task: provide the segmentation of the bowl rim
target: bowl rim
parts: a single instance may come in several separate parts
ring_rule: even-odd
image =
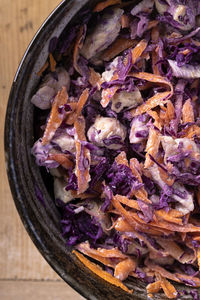
[[[12,110],[12,105],[14,101],[14,96],[20,84],[23,74],[22,70],[28,56],[29,52],[33,49],[35,44],[37,40],[41,35],[42,32],[51,22],[55,15],[59,13],[65,6],[69,0],[62,0],[53,10],[44,21],[40,26],[29,43],[24,53],[18,66],[12,82],[8,99],[5,117],[4,126],[4,151],[6,171],[10,189],[14,203],[23,225],[35,246],[42,256],[54,271],[73,289],[79,294],[87,299],[92,299],[88,293],[77,281],[73,280],[72,276],[68,274],[67,279],[62,277],[62,271],[56,263],[56,260],[50,260],[47,253],[40,251],[43,246],[40,238],[37,232],[33,230],[32,224],[29,219],[27,214],[23,213],[24,208],[22,204],[23,199],[20,193],[17,176],[15,168],[15,163],[12,156],[13,144],[12,145],[13,133],[11,128],[11,124],[13,120],[11,116],[13,111]],[[78,1],[75,2],[82,2],[82,6],[79,10],[89,1],[86,0],[82,1]]]

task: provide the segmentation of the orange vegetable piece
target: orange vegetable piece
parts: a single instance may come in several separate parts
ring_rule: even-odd
[[[115,162],[118,164],[120,164],[124,165],[129,166],[128,161],[126,155],[127,154],[123,151],[115,158]]]
[[[57,62],[56,64],[56,62],[52,54],[52,53],[49,54],[50,66],[51,72],[55,72]]]
[[[47,69],[49,65],[48,61],[45,62],[45,63],[37,73],[38,76],[41,76],[43,72]]]
[[[84,26],[81,26],[78,34],[77,37],[74,47],[73,56],[73,65],[76,71],[81,74],[81,71],[78,65],[79,53],[79,52],[83,45],[83,40]]]
[[[90,71],[90,75],[88,80],[89,82],[93,87],[96,86],[99,88],[100,88],[100,84],[101,78],[100,74],[94,70],[94,69],[90,67],[89,69]]]
[[[134,46],[136,43],[136,41],[134,40],[124,38],[120,37],[118,37],[107,49],[103,51],[102,55],[100,56],[102,60],[107,61],[109,61],[122,52],[127,49]]]
[[[158,293],[160,291],[161,287],[161,281],[159,280],[153,283],[148,284],[146,288],[147,292],[147,294],[154,293]]]
[[[63,87],[61,91],[59,91],[55,98],[53,102],[51,111],[49,119],[42,139],[42,144],[45,145],[52,139],[56,131],[61,124],[63,120],[58,111],[59,107],[67,103],[68,99],[68,95],[65,87]]]
[[[132,258],[128,258],[118,263],[115,268],[114,273],[114,277],[120,280],[121,281],[125,280],[129,275],[129,274],[131,271],[135,271],[136,267],[136,261]]]
[[[198,248],[197,253],[197,258],[199,270],[200,272],[200,248]]]
[[[79,194],[83,193],[87,190],[90,179],[89,168],[90,170],[90,151],[85,147],[81,145],[81,141],[85,141],[86,140],[85,133],[85,121],[83,117],[78,117],[75,122],[74,126],[76,130],[75,140],[76,150],[76,172],[78,184],[78,189],[77,193]],[[86,160],[87,158],[88,166],[84,168],[86,169],[84,171],[80,170],[79,166],[82,155]]]
[[[161,286],[165,294],[169,299],[173,299],[177,297],[177,292],[173,285],[166,279],[164,278],[162,278],[161,282]]]
[[[106,0],[108,1],[101,2],[97,4],[93,10],[93,12],[99,12],[103,10],[107,7],[111,6],[112,5],[121,4],[121,0]]]
[[[191,102],[191,101],[189,98],[184,104],[182,110],[182,117],[183,123],[192,122],[194,122],[194,113],[193,108]]]
[[[66,122],[69,126],[70,125],[74,124],[75,121],[80,115],[84,106],[88,99],[89,95],[89,89],[85,89],[80,96],[79,100],[76,104],[74,112],[71,112],[67,118]]]
[[[151,128],[150,128],[149,132],[149,136],[147,141],[146,150],[145,148],[146,153],[146,157],[145,161],[144,168],[149,168],[152,164],[153,166],[153,161],[150,159],[149,154],[153,156],[154,158],[157,155],[160,143],[160,138],[159,134],[155,129]]]
[[[70,158],[71,156],[67,154],[61,153],[50,153],[49,155],[49,159],[53,160],[57,162],[61,165],[66,169],[69,169],[74,167],[74,163]]]
[[[121,24],[122,28],[128,28],[129,26],[129,17],[127,15],[123,14],[121,18]]]
[[[95,264],[88,260],[88,259],[78,252],[74,250],[73,252],[76,256],[87,268],[98,276],[100,277],[111,284],[115,285],[115,286],[119,287],[125,291],[131,294],[133,293],[133,291],[128,289],[121,281],[114,277],[109,273],[103,270],[102,269],[101,267]]]
[[[107,106],[109,103],[111,99],[115,94],[119,88],[120,87],[115,86],[110,88],[104,89],[103,89],[102,93],[102,97],[101,104],[103,108],[107,107]]]
[[[146,48],[148,43],[147,42],[147,41],[143,39],[144,40],[142,40],[131,50],[132,60],[132,64],[135,64],[137,60],[142,54]]]

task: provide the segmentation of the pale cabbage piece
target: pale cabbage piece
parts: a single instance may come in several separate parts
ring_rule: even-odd
[[[56,143],[61,149],[64,152],[66,150],[72,153],[75,153],[75,142],[74,138],[67,134],[68,133],[64,133],[58,136],[53,138],[52,142]]]
[[[137,89],[131,92],[123,91],[117,93],[111,98],[112,104],[111,109],[116,112],[118,113],[124,109],[125,108],[134,108],[141,104],[143,101],[140,91]]]
[[[181,138],[173,139],[172,137],[168,136],[161,136],[161,142],[163,149],[165,153],[164,158],[164,162],[167,163],[167,158],[174,155],[178,154],[180,152],[178,148],[178,147],[181,142],[183,148],[186,152],[189,145],[191,147],[193,152],[200,153],[200,151],[198,147],[195,142],[187,138]]]
[[[187,64],[183,66],[179,67],[177,64],[177,62],[170,59],[168,59],[169,64],[172,70],[174,76],[178,78],[184,78],[189,79],[196,78],[200,78],[200,65],[197,65],[195,66]]]
[[[63,68],[61,67],[56,69],[56,71],[57,79],[54,78],[52,74],[48,74],[45,76],[43,81],[36,93],[32,96],[31,102],[37,107],[43,110],[52,108],[51,107],[51,105],[54,98],[60,89],[61,91],[62,87],[66,87],[67,91],[68,90],[70,85],[70,78],[68,72]]]
[[[136,134],[137,131],[141,131],[145,130],[146,131],[147,129],[146,122],[142,122],[144,121],[140,120],[140,117],[136,117],[132,122],[131,127],[129,138],[130,143],[133,144],[141,143],[146,139],[142,137],[137,137]]]
[[[67,203],[73,199],[74,199],[74,197],[71,192],[72,191],[66,191],[65,188],[67,183],[62,179],[58,178],[54,178],[54,191],[55,199],[59,199],[65,203]]]
[[[87,133],[88,139],[93,143],[98,146],[102,147],[106,147],[110,149],[118,149],[122,146],[120,144],[116,144],[106,145],[104,142],[105,139],[108,139],[113,136],[117,136],[120,138],[122,143],[125,139],[126,135],[126,129],[118,120],[114,118],[104,117],[98,116],[95,121],[94,123],[89,129]]]
[[[118,35],[121,28],[121,24],[120,20],[123,13],[123,10],[119,8],[113,8],[113,9],[106,12],[103,15],[100,22],[98,22],[96,26],[90,34],[86,36],[86,39],[83,46],[81,50],[81,54],[88,60],[95,56],[98,53],[102,51],[108,47],[116,38]]]
[[[181,192],[184,196],[184,198],[183,198],[179,196],[174,193],[171,195],[172,199],[173,199],[178,202],[175,206],[175,209],[181,212],[185,215],[190,212],[194,210],[193,195],[189,193],[186,189],[183,184],[178,183],[174,183],[173,186],[174,191],[177,190]],[[158,184],[158,186],[163,190],[166,184],[161,178],[158,166],[154,163],[149,169],[151,175],[154,182]]]

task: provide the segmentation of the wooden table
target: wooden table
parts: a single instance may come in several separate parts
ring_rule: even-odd
[[[60,0],[0,0],[0,48],[1,52],[0,61],[0,93],[1,97],[0,102],[0,132],[1,136],[0,143],[0,171],[0,190],[1,194],[0,201],[0,218],[1,222],[0,229],[0,300],[36,300],[65,300],[79,300],[84,298],[80,296],[65,283],[60,278],[50,267],[35,247],[24,228],[19,217],[13,202],[8,183],[5,169],[3,144],[4,120],[8,97],[13,78],[23,54],[33,36],[39,27],[52,10],[59,4]]]

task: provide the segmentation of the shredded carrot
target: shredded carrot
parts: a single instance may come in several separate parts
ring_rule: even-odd
[[[152,117],[155,121],[154,122],[154,126],[158,128],[160,130],[161,130],[163,125],[163,121],[161,117],[160,117],[156,111],[150,110],[146,112],[148,113],[147,114]]]
[[[125,280],[129,275],[129,274],[131,271],[135,271],[136,267],[136,261],[132,258],[128,258],[118,263],[115,268],[114,273],[114,277],[120,280],[121,281]]]
[[[175,273],[175,275],[178,279],[183,280],[191,280],[195,283],[196,287],[200,287],[200,279],[197,277],[192,276],[184,274]]]
[[[90,71],[90,75],[88,80],[89,82],[93,87],[96,86],[97,86],[99,90],[100,87],[100,84],[101,78],[100,74],[96,72],[93,68],[90,67],[89,69]]]
[[[119,195],[115,195],[114,197],[120,202],[123,204],[127,205],[128,206],[137,210],[140,210],[140,208],[136,200],[131,199],[131,200],[125,196]]]
[[[121,18],[121,24],[122,28],[128,28],[130,24],[129,23],[129,17],[127,15],[123,14]]]
[[[74,253],[76,256],[87,268],[98,276],[100,277],[111,284],[115,285],[115,286],[119,287],[125,291],[131,294],[133,293],[133,291],[128,289],[121,281],[114,277],[109,273],[103,270],[102,269],[101,267],[95,264],[88,260],[88,259],[78,252],[74,250],[72,253]]]
[[[154,157],[157,155],[160,143],[160,138],[159,134],[155,129],[151,128],[150,127],[149,134],[149,135],[145,151],[146,151],[146,157],[145,161],[144,168],[149,168],[152,164],[153,166],[153,162],[149,156],[150,155],[152,155]]]
[[[183,123],[192,122],[194,122],[194,113],[193,108],[191,102],[191,101],[189,98],[184,104],[182,110],[182,117]]]
[[[57,64],[52,54],[52,53],[49,54],[50,66],[51,72],[55,72],[56,68],[56,64]]]
[[[114,57],[118,55],[125,50],[130,48],[136,45],[136,40],[127,39],[125,38],[119,37],[105,50],[104,50],[100,57],[101,59],[105,61],[109,61],[114,58]]]
[[[144,103],[139,106],[135,109],[130,110],[130,112],[133,117],[143,114],[159,105],[167,103],[169,98],[171,97],[171,92],[161,92],[163,93],[158,93],[154,95],[154,96],[150,98]]]
[[[115,162],[118,164],[122,164],[128,166],[129,166],[128,161],[126,155],[127,154],[123,151],[121,152],[120,153],[115,159]]]
[[[89,184],[90,178],[89,170],[90,168],[90,152],[86,147],[82,146],[81,141],[85,141],[86,140],[85,135],[85,121],[83,117],[78,117],[75,122],[74,124],[74,128],[76,129],[75,141],[76,149],[76,172],[78,184],[78,194],[84,193],[87,189]],[[85,162],[84,164],[84,170],[80,170],[80,164],[82,159],[87,160],[87,166]],[[83,166],[82,165],[81,169],[83,168]]]
[[[135,64],[137,60],[142,54],[146,48],[148,43],[147,42],[146,40],[142,40],[131,50],[132,60],[132,64]]]
[[[81,26],[75,43],[73,53],[73,65],[76,71],[81,74],[82,73],[79,67],[78,62],[79,56],[79,52],[83,45],[83,38],[84,30],[84,26]]]
[[[169,299],[173,299],[177,297],[177,292],[173,285],[166,279],[164,278],[162,278],[161,282],[161,286],[165,294]]]
[[[149,30],[157,26],[159,22],[160,21],[154,20],[150,21],[149,21],[147,29]]]
[[[62,153],[50,153],[48,159],[53,160],[57,162],[61,165],[66,169],[69,169],[74,167],[74,164],[72,160],[70,159],[71,157],[70,155]]]
[[[110,6],[118,4],[121,4],[121,0],[106,0],[106,1],[98,3],[93,10],[93,12],[99,12]]]
[[[101,104],[103,108],[107,107],[107,106],[109,103],[111,99],[115,94],[119,88],[120,87],[115,86],[114,87],[108,88],[103,90],[102,93],[102,97]]]
[[[152,63],[153,73],[156,75],[160,75],[159,69],[157,63],[159,59],[158,55],[156,50],[155,50],[153,51],[152,52]]]
[[[138,180],[141,184],[142,182],[141,173],[140,173],[141,171],[139,161],[135,158],[131,158],[130,161],[130,168],[133,174]]]
[[[197,253],[197,257],[199,270],[200,272],[200,248],[198,248]]]
[[[70,125],[74,124],[75,120],[81,115],[81,112],[84,106],[88,99],[89,95],[89,90],[87,87],[82,93],[79,98],[79,100],[76,106],[76,108],[74,112],[70,114],[69,115],[67,118],[66,122],[69,126]]]
[[[158,293],[160,291],[161,287],[161,281],[159,280],[153,283],[148,284],[146,288],[147,290],[147,294],[154,293]]]
[[[55,133],[57,129],[61,124],[63,120],[59,113],[59,107],[67,103],[68,99],[68,95],[65,87],[63,87],[61,91],[59,91],[55,98],[53,102],[51,111],[50,115],[42,140],[42,144],[45,145],[51,140]]]
[[[38,76],[40,77],[43,73],[47,68],[48,68],[49,64],[47,60],[45,63],[37,73]]]
[[[90,246],[88,242],[83,242],[85,243],[81,243],[78,247],[78,251],[79,250],[85,254],[89,254],[88,255],[91,253],[95,255],[102,256],[100,257],[113,258],[117,258],[126,259],[127,257],[126,255],[121,252],[118,248],[113,248],[109,249],[101,248],[93,249],[95,248],[90,248]]]
[[[173,213],[174,211],[179,212],[177,211],[172,209],[168,212],[167,212],[163,209],[159,210],[158,209],[155,213],[157,217],[162,219],[168,222],[174,223],[182,225],[182,219],[179,218],[182,217],[182,213],[178,218],[177,216],[173,216]]]
[[[154,43],[158,43],[159,37],[159,33],[158,28],[154,26],[152,30],[151,35],[152,41],[154,41]]]

